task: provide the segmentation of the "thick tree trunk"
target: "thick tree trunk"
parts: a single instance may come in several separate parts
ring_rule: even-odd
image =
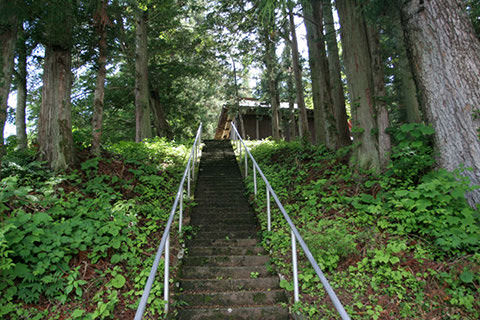
[[[15,122],[16,126],[17,146],[17,150],[23,150],[27,148],[26,116],[27,88],[27,48],[25,42],[26,35],[22,29],[21,39],[19,39],[17,51],[18,53],[18,57],[17,88],[17,96],[16,113]]]
[[[107,9],[107,0],[99,0],[99,8],[95,18],[96,29],[99,36],[99,41],[98,46],[99,50],[98,67],[98,71],[94,96],[94,107],[92,121],[92,153],[98,155],[100,154],[100,148],[102,132],[103,116],[105,85],[106,74],[107,52],[107,24],[108,20]]]
[[[274,42],[270,38],[267,32],[265,32],[264,40],[266,47],[265,58],[264,56],[265,61],[268,83],[268,87],[270,98],[271,103],[272,119],[272,136],[275,141],[280,140],[279,115],[279,104],[277,84],[276,77],[276,61],[277,57],[276,56]]]
[[[40,150],[39,149],[41,159],[47,161],[52,169],[57,170],[62,170],[66,169],[74,163],[74,156],[71,117],[71,107],[70,98],[72,81],[71,68],[71,55],[70,50],[56,46],[47,45],[45,51],[42,96],[42,100],[38,128],[38,139]]]
[[[329,149],[335,149],[338,145],[338,132],[336,126],[334,107],[332,95],[332,87],[330,81],[329,65],[326,53],[325,42],[323,31],[323,1],[319,0],[311,0],[312,15],[313,23],[311,27],[313,36],[311,39],[311,43],[315,59],[318,65],[317,70],[319,80],[321,99],[321,112],[323,113],[326,145]]]
[[[375,134],[377,127],[375,119],[374,94],[374,87],[372,73],[372,64],[370,53],[365,20],[357,4],[358,0],[338,0],[336,3],[342,28],[341,31],[345,66],[351,98],[351,109],[353,124],[354,143],[359,145],[355,149],[352,161],[363,168],[368,168],[376,170],[380,169],[380,160],[377,147],[377,141]]]
[[[295,26],[293,13],[293,9],[290,7],[288,12],[291,38],[290,43],[292,51],[292,61],[295,78],[296,93],[297,103],[299,110],[300,116],[300,120],[302,123],[302,138],[306,140],[306,141],[310,141],[310,132],[308,124],[308,118],[305,104],[303,86],[303,82],[302,73],[300,65],[298,46]]]
[[[392,21],[394,25],[392,29],[398,56],[398,62],[395,69],[396,71],[395,75],[398,79],[396,81],[399,93],[399,98],[400,108],[405,109],[406,119],[408,123],[419,123],[423,122],[423,117],[417,87],[410,62],[408,58],[404,35],[401,23],[399,12],[395,11]]]
[[[373,26],[367,26],[367,33],[370,49],[372,76],[374,92],[374,100],[376,111],[376,116],[378,132],[378,149],[380,161],[380,165],[382,169],[386,169],[389,159],[389,154],[391,150],[391,144],[390,137],[386,130],[389,126],[389,119],[386,101],[385,102],[386,93],[384,81],[384,66],[381,53],[379,34],[374,28]]]
[[[322,78],[324,76],[321,64],[322,64],[321,57],[317,43],[322,40],[318,33],[318,27],[314,24],[319,22],[317,21],[314,23],[312,11],[315,0],[302,4],[304,15],[304,21],[306,29],[309,58],[309,62],[311,75],[312,89],[312,97],[314,108],[315,142],[318,144],[323,144],[331,148],[330,139],[326,127],[327,126],[325,109],[324,84]]]
[[[8,106],[8,98],[10,90],[11,81],[14,65],[14,60],[15,48],[17,33],[17,17],[13,14],[8,21],[0,21],[0,48],[1,52],[0,65],[0,168],[1,166],[1,159],[5,153],[4,140],[4,129]],[[0,0],[0,9],[4,9],[9,5],[7,0]]]
[[[169,139],[173,138],[172,132],[169,124],[166,119],[164,108],[160,101],[159,95],[157,91],[152,91],[150,97],[150,104],[153,117],[153,121],[157,136],[162,137],[166,137]]]
[[[341,79],[341,68],[336,35],[332,10],[331,0],[324,0],[324,8],[323,12],[325,31],[325,37],[327,45],[328,58],[328,62],[332,95],[336,125],[338,136],[338,146],[341,147],[346,146],[351,144],[350,132],[347,121],[348,119],[345,104],[345,97],[342,80]]]
[[[412,0],[405,3],[402,9],[402,19],[415,73],[419,86],[428,119],[435,129],[435,142],[439,152],[439,165],[448,170],[454,170],[464,165],[474,170],[463,172],[476,185],[480,185],[480,145],[478,134],[479,124],[475,117],[480,111],[480,43],[466,14],[463,10],[463,2],[459,0],[447,0],[425,1]],[[466,196],[471,205],[480,203],[480,190],[477,189]]]
[[[148,71],[147,20],[147,12],[137,9],[136,20],[136,54],[135,67],[136,71],[135,94],[136,118],[136,134],[135,141],[138,142],[151,137],[150,107],[149,102]]]

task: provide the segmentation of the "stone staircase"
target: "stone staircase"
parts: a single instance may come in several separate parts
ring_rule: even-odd
[[[241,174],[229,141],[207,141],[203,149],[195,195],[196,206],[191,214],[191,225],[199,231],[187,244],[187,252],[180,275],[180,289],[176,300],[186,303],[178,308],[178,319],[290,319],[286,308],[281,307],[279,303],[288,301],[285,292],[279,286],[279,277],[267,269],[269,258],[266,252],[260,246],[257,234],[259,226],[244,194],[245,190]]]

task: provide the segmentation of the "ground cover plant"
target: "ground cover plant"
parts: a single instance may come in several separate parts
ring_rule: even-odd
[[[42,163],[35,160],[33,152],[16,152],[12,148],[3,160],[0,184],[0,319],[125,319],[133,317],[175,196],[191,145],[187,143],[178,143],[156,138],[142,143],[124,142],[113,145],[103,152],[101,157],[95,157],[86,151],[82,151],[76,168],[64,174],[55,174]],[[163,313],[163,281],[155,281],[147,311],[151,316]],[[179,247],[177,235],[172,231],[172,245]],[[158,279],[162,279],[163,267],[159,267]]]
[[[353,319],[476,319],[480,318],[480,218],[480,211],[472,209],[465,200],[464,193],[472,190],[470,183],[456,173],[436,169],[431,141],[433,130],[428,126],[409,124],[390,131],[395,141],[391,164],[382,175],[360,170],[352,170],[347,161],[348,148],[332,153],[322,146],[318,147],[297,142],[276,142],[270,141],[250,142],[253,154],[323,270]],[[270,251],[275,269],[284,276],[280,286],[293,291],[290,230],[272,200],[272,233],[266,230],[266,199],[263,182],[258,177],[260,193],[253,197],[253,179],[251,173],[246,183],[262,227],[263,245]],[[290,305],[293,311],[303,314],[309,319],[334,319],[338,317],[321,284],[299,248],[299,265],[300,303]]]

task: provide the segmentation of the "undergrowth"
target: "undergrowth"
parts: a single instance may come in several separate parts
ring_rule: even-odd
[[[350,168],[345,156],[350,150],[344,149],[334,153],[328,151],[322,146],[318,147],[295,142],[281,142],[265,141],[249,143],[253,154],[320,266],[326,273],[350,316],[355,319],[480,319],[480,307],[480,211],[472,209],[463,196],[472,189],[468,180],[461,175],[461,171],[451,172],[435,168],[431,137],[434,131],[428,126],[409,124],[391,131],[395,146],[392,151],[392,162],[382,175]],[[253,179],[251,173],[246,183],[263,229],[263,245],[270,251],[276,270],[284,276],[281,287],[293,291],[290,230],[272,199],[272,232],[267,232],[265,187],[261,179],[257,176],[259,194],[253,196]],[[313,269],[299,249],[299,277],[301,302],[290,305],[293,311],[306,315],[308,319],[334,319],[338,316]]]
[[[32,151],[20,152],[11,150],[3,160],[0,184],[0,319],[119,319],[132,318],[145,284],[161,234],[170,211],[187,158],[189,146],[160,139],[153,139],[143,143],[123,142],[113,145],[99,157],[93,157],[86,152],[80,153],[79,167],[64,174],[54,174],[41,162],[36,161]],[[153,316],[163,313],[163,281],[156,281],[153,287],[147,313]],[[161,279],[163,267],[160,265],[158,279]],[[174,237],[171,242],[179,241]]]

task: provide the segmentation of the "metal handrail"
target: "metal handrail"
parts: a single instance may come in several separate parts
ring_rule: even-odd
[[[169,251],[170,229],[176,213],[178,204],[180,204],[179,211],[179,233],[182,233],[183,208],[183,197],[185,180],[187,180],[187,196],[190,197],[191,191],[191,180],[194,180],[195,168],[195,164],[197,161],[201,143],[202,124],[200,123],[196,136],[185,170],[178,189],[170,215],[168,220],[159,246],[148,278],[138,307],[135,316],[134,320],[141,320],[143,316],[147,303],[148,299],[156,274],[164,248],[165,248],[165,253],[164,257],[165,261],[164,280],[164,300],[166,301],[165,308],[165,312],[168,313],[169,289]]]
[[[298,241],[305,254],[323,285],[336,309],[343,320],[350,320],[350,318],[319,266],[308,247],[299,233],[296,227],[287,213],[270,184],[247,147],[234,124],[232,123],[231,125],[233,129],[232,133],[231,140],[236,141],[240,159],[242,155],[242,145],[244,146],[245,168],[245,179],[248,175],[248,162],[247,153],[252,162],[254,186],[254,193],[257,194],[256,171],[259,173],[266,185],[267,205],[267,230],[271,232],[271,220],[270,199],[270,195],[272,195],[277,205],[291,229],[292,245],[292,254],[294,286],[294,301],[298,303],[299,299],[298,274],[297,262],[296,241]]]

